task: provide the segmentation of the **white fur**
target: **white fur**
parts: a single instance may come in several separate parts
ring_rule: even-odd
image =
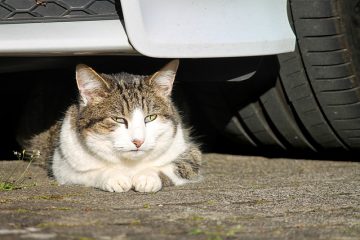
[[[95,133],[88,134],[84,142],[81,141],[79,136],[71,125],[70,116],[66,114],[61,130],[60,137],[60,148],[56,148],[53,158],[53,172],[56,179],[62,184],[79,184],[96,187],[108,191],[123,192],[128,190],[132,187],[141,192],[155,192],[161,189],[161,181],[158,175],[159,171],[161,171],[170,178],[175,185],[186,183],[188,180],[180,178],[175,174],[173,161],[188,148],[184,138],[182,128],[178,124],[175,136],[173,136],[173,127],[170,122],[159,117],[152,122],[144,123],[145,117],[141,109],[136,109],[128,121],[128,128],[123,124],[119,124],[118,128],[110,134],[106,135],[95,134]],[[138,150],[132,142],[135,138],[144,142]]]
[[[135,190],[141,192],[156,192],[160,190],[162,186],[162,184],[161,180],[158,175],[158,171],[154,169],[146,169],[144,170],[139,172],[133,176],[132,181]]]
[[[132,118],[130,123],[129,124],[130,133],[129,134],[131,139],[133,140],[135,139],[144,141],[146,132],[144,119],[145,117],[143,113],[140,109],[135,109],[132,115]]]

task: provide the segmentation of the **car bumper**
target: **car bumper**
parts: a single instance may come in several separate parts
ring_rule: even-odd
[[[122,0],[121,4],[124,17],[125,27],[122,20],[101,20],[85,21],[12,23],[0,24],[0,56],[47,56],[96,55],[134,55],[139,54],[151,57],[166,58],[199,58],[230,57],[267,55],[293,51],[295,46],[295,37],[288,22],[286,6],[287,0],[239,0],[235,1],[217,0],[198,1],[188,0],[175,0],[171,1],[159,0]]]

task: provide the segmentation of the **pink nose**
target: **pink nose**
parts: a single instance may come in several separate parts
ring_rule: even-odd
[[[142,147],[140,146],[145,142],[143,140],[135,139],[131,141],[133,142],[132,143],[138,148]]]

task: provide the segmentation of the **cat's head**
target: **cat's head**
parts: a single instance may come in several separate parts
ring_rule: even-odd
[[[172,88],[179,62],[178,60],[173,60],[157,72],[150,76],[142,76],[123,73],[111,75],[107,74],[99,74],[91,68],[82,64],[78,65],[76,69],[76,79],[80,95],[79,108],[79,112],[77,122],[77,129],[83,139],[84,143],[90,151],[102,158],[113,162],[122,159],[131,159],[135,160],[143,158],[155,151],[165,151],[171,143],[175,135],[179,121],[178,115],[174,107],[170,98]]]

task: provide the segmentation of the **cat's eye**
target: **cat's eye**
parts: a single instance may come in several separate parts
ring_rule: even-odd
[[[127,124],[127,122],[125,118],[117,117],[112,117],[113,120],[118,123],[123,124]]]
[[[153,115],[148,115],[147,118],[146,116],[144,120],[145,122],[146,123],[154,121],[157,117],[157,115],[155,114],[151,114]]]

